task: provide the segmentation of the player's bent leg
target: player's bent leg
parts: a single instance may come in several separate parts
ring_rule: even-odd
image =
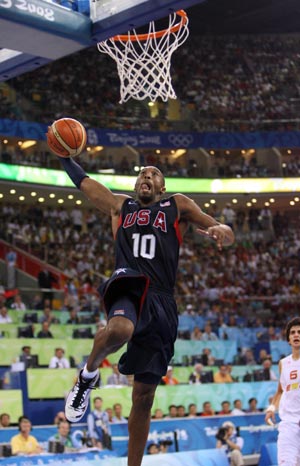
[[[151,417],[151,412],[157,384],[149,384],[140,382],[135,380],[134,382],[132,396],[132,406],[128,422],[129,437],[128,454],[128,466],[140,466],[141,464],[144,451],[148,436]]]
[[[131,320],[124,317],[113,317],[108,321],[107,325],[104,329],[100,329],[95,335],[94,340],[93,347],[87,362],[87,367],[89,371],[93,371],[97,369],[104,358],[108,355],[115,352],[131,339],[134,329],[134,325]]]
[[[110,319],[106,327],[98,331],[94,338],[93,348],[87,362],[87,372],[93,372],[98,371],[101,361],[108,355],[116,351],[130,340],[134,330],[134,326],[131,321],[123,317],[115,317]],[[81,370],[77,381],[70,392],[66,400],[65,409],[66,418],[72,423],[80,421],[84,415],[88,407],[91,390],[96,387],[99,379],[99,373],[95,374],[95,376],[91,378],[85,378]]]

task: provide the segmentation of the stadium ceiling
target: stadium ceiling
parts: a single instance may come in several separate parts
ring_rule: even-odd
[[[205,2],[191,7],[187,10],[190,20],[190,29],[193,35],[206,34],[255,34],[266,33],[270,34],[287,33],[300,33],[300,4],[299,0],[209,0]]]

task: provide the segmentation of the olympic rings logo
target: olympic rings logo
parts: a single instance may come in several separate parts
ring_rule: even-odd
[[[176,134],[170,134],[168,137],[169,142],[171,142],[174,146],[179,147],[189,147],[194,141],[194,137],[191,135],[189,134],[180,133]]]

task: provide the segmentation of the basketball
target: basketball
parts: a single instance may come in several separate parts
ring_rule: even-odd
[[[79,155],[85,147],[87,139],[86,131],[83,125],[78,121],[74,119],[70,118],[63,118],[53,122],[51,126],[48,128],[47,137],[47,142],[50,149],[57,155],[61,157],[67,157]]]

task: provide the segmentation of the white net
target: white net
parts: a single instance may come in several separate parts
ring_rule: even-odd
[[[116,61],[120,82],[120,103],[124,103],[131,98],[138,100],[143,100],[148,97],[152,102],[160,98],[166,102],[169,98],[176,99],[176,94],[172,86],[170,70],[171,66],[171,58],[174,51],[185,42],[189,34],[188,25],[188,18],[183,10],[169,15],[169,25],[167,29],[156,32],[154,21],[150,22],[149,29],[147,34],[138,34],[135,30],[129,31],[127,35],[117,36],[98,43],[98,48],[100,52],[107,54]],[[181,22],[176,23],[179,17]]]

